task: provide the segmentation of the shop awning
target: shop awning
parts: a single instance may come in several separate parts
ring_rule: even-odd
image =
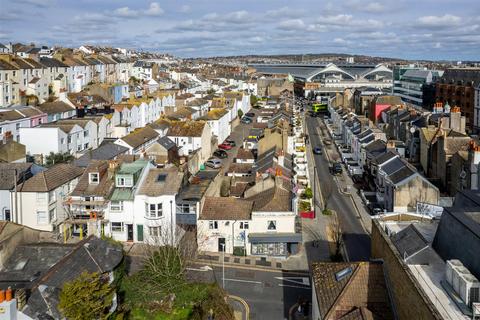
[[[286,243],[298,243],[302,242],[302,234],[298,233],[251,233],[248,235],[250,243],[273,243],[277,242]]]

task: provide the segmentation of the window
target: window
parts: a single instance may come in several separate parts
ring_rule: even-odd
[[[267,229],[270,230],[276,230],[276,221],[268,221],[267,224]]]
[[[89,143],[85,143],[87,144],[84,144],[84,149],[88,149],[89,145]]]
[[[83,132],[83,136],[86,137],[90,136],[89,135],[89,134],[88,130],[87,130]]]
[[[3,127],[0,127],[0,134],[4,133],[3,132]]]
[[[48,219],[47,212],[45,211],[37,211],[37,225],[43,225],[48,224]]]
[[[49,194],[49,203],[55,202],[56,200],[56,193],[53,189],[53,191],[50,191]]]
[[[56,208],[54,208],[50,210],[49,213],[49,221],[52,222],[56,221],[57,217],[56,216]]]
[[[245,229],[243,230],[248,229],[249,229],[249,222],[240,222],[240,229]]]
[[[72,143],[72,139],[71,135],[68,135],[68,136],[67,140],[68,144]]]
[[[123,211],[123,201],[111,201],[110,204],[110,210],[113,212],[119,212]]]
[[[112,232],[123,232],[124,230],[124,224],[121,222],[112,222],[111,224],[111,228]]]
[[[158,226],[154,227],[148,227],[149,233],[150,236],[153,237],[159,237],[161,232],[161,226]]]
[[[117,184],[116,182],[117,187],[131,187],[133,185],[133,181],[132,178],[128,177],[127,178],[123,177],[117,177]]]
[[[218,229],[218,222],[216,221],[209,221],[209,229]]]
[[[65,143],[65,139],[64,138],[60,138],[62,139],[60,140],[62,145]]]
[[[20,126],[20,123],[16,123],[16,130],[19,130]]]
[[[89,173],[89,183],[94,184],[98,184],[99,182],[99,173]]]
[[[146,203],[146,217],[149,218],[158,218],[163,216],[163,212],[162,203],[154,204],[153,204]]]

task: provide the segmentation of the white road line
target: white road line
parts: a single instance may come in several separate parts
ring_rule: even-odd
[[[305,285],[309,286],[310,284],[309,278],[307,277],[275,277],[276,279],[291,282],[296,284]]]
[[[258,281],[245,280],[237,279],[232,279],[226,278],[223,280],[227,281],[240,282],[249,283],[258,284],[262,284],[262,282]]]
[[[310,290],[310,286],[307,287],[303,286],[297,286],[289,285],[281,284],[277,284],[281,287],[285,287],[298,288],[309,290]]]

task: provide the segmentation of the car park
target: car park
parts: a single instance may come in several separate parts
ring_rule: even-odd
[[[226,158],[228,157],[228,153],[224,150],[218,149],[212,154],[216,157],[221,159]]]
[[[233,148],[230,144],[226,143],[223,143],[219,145],[218,148],[224,150],[231,150]]]
[[[216,158],[209,158],[205,163],[206,166],[211,168],[216,169],[221,168],[222,164],[220,159]]]

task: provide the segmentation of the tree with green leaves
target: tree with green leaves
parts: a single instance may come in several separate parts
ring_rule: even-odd
[[[252,106],[255,106],[257,104],[258,100],[257,96],[256,96],[252,94],[251,96],[250,94],[250,102]]]
[[[45,157],[45,164],[48,168],[56,164],[61,163],[66,163],[72,161],[74,158],[74,156],[67,152],[63,153],[58,153],[50,152],[50,154]]]
[[[69,282],[65,283],[60,294],[59,304],[59,308],[65,317],[72,320],[95,319],[106,319],[109,314],[109,310],[112,304],[112,299],[114,294],[114,290],[108,283],[108,279],[104,279],[97,273],[92,273],[84,272],[77,278]]]
[[[240,109],[239,108],[237,112],[238,118],[242,118],[244,113],[242,113],[244,112]]]

